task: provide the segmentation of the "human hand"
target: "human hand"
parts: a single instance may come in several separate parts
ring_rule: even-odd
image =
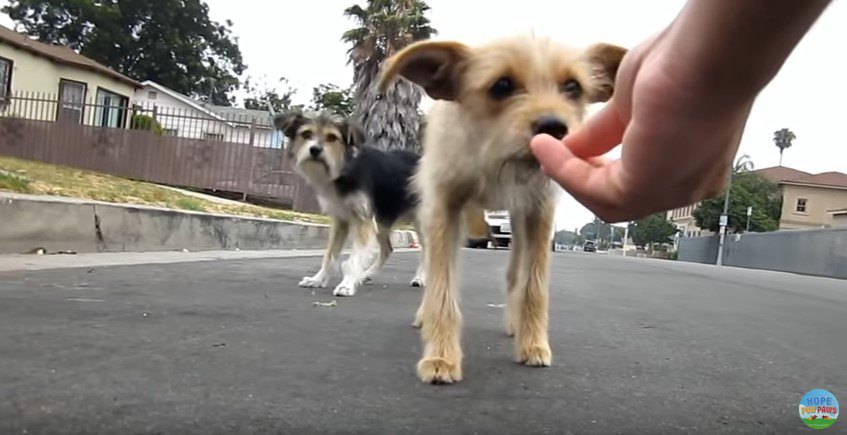
[[[559,141],[548,135],[537,135],[531,142],[531,149],[547,174],[586,207],[607,222],[634,220],[652,213],[690,204],[718,193],[723,189],[753,101],[753,93],[733,99],[699,83],[695,71],[690,72],[675,59],[668,43],[668,32],[663,32],[629,51],[619,68],[613,97],[600,112],[588,119],[583,126]],[[612,161],[600,156],[622,143],[621,159]]]

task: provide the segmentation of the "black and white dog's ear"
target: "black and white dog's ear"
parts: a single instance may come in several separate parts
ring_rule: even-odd
[[[290,110],[288,111],[276,116],[273,121],[276,128],[281,131],[288,138],[293,140],[298,130],[307,120],[307,119],[300,110]]]
[[[351,148],[356,149],[364,145],[365,139],[365,133],[361,126],[356,122],[351,119],[346,119],[341,126],[341,132],[344,136],[346,145]]]

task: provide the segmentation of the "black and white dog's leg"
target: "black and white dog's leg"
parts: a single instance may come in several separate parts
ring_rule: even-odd
[[[343,262],[342,267],[344,276],[342,282],[338,284],[334,290],[333,294],[337,296],[354,296],[358,288],[365,279],[366,273],[375,260],[370,249],[375,235],[375,226],[371,220],[362,221],[358,220],[355,224],[355,234],[353,248],[347,260]]]
[[[386,262],[393,252],[393,248],[390,237],[392,231],[390,225],[378,224],[377,227],[376,237],[379,245],[379,255],[378,257],[365,272],[365,278],[370,278],[383,267]]]
[[[333,219],[331,227],[328,247],[323,259],[320,270],[313,276],[309,277],[304,277],[300,282],[298,286],[312,288],[325,287],[337,267],[337,261],[346,242],[349,232],[349,222]]]
[[[420,247],[420,257],[418,266],[415,275],[410,284],[413,287],[425,287],[425,274],[427,257],[426,254],[426,248],[423,235],[421,230],[421,226],[416,220],[414,225]]]

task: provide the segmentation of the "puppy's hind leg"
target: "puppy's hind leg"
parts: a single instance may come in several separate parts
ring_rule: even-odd
[[[521,231],[526,234],[525,243],[520,243],[520,269],[510,301],[515,311],[513,318],[516,322],[515,335],[515,349],[517,361],[529,366],[539,367],[551,365],[552,357],[548,339],[550,238],[555,210],[552,200],[546,200],[538,209],[518,218]]]
[[[347,239],[349,231],[349,222],[333,219],[330,232],[328,247],[325,253],[320,270],[314,276],[302,278],[298,285],[301,287],[315,288],[320,287],[322,288],[326,286],[336,266],[337,261]]]
[[[337,285],[333,292],[334,296],[354,296],[365,278],[365,272],[373,260],[370,250],[370,245],[374,238],[374,227],[371,221],[355,221],[355,235],[352,252],[348,258],[342,265],[343,272],[344,276],[342,282]]]

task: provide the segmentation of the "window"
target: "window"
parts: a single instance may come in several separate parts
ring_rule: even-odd
[[[57,121],[69,122],[78,124],[82,123],[82,117],[84,110],[84,103],[86,91],[86,85],[83,83],[60,79],[59,90],[60,88],[60,103],[58,108]]]
[[[224,135],[220,133],[210,133],[206,132],[205,134],[204,132],[204,139],[208,140],[223,141],[224,139]]]
[[[124,127],[128,105],[128,98],[102,88],[98,88],[97,93],[95,111],[94,125],[103,127],[120,128]]]
[[[156,100],[157,98],[157,92],[153,91],[148,91],[148,100]]]
[[[807,199],[803,198],[798,198],[796,204],[796,209],[795,207],[796,212],[805,213],[806,213],[807,205]]]
[[[11,93],[11,82],[13,67],[13,62],[8,59],[0,57],[0,106],[5,105],[6,102]]]

